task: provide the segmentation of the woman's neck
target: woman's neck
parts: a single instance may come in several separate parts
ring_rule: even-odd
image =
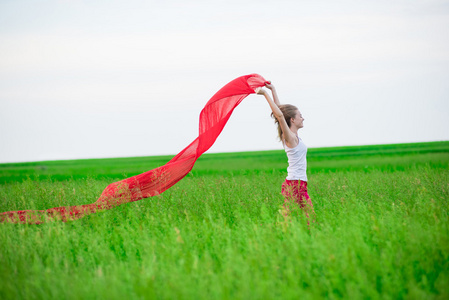
[[[299,128],[297,128],[294,126],[293,126],[289,128],[295,135],[298,135],[298,132]]]

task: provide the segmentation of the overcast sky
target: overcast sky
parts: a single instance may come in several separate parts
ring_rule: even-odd
[[[274,83],[282,102],[297,105],[305,118],[305,126],[299,133],[309,147],[395,143],[449,140],[449,1],[428,0],[350,1],[243,1],[161,1],[24,1],[2,0],[0,4],[0,162],[5,162],[176,154],[197,137],[199,112],[212,95],[225,84],[238,76],[257,73]],[[254,150],[283,149],[278,141],[268,105],[262,96],[250,95],[235,111],[221,135],[209,152],[228,152]]]

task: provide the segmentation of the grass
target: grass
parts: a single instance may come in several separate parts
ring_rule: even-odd
[[[37,225],[0,224],[0,299],[42,299],[53,298],[76,299],[119,298],[142,299],[315,299],[323,298],[424,299],[447,299],[449,295],[449,226],[448,222],[449,176],[449,142],[309,149],[309,191],[317,216],[317,221],[309,230],[303,213],[297,208],[287,217],[281,213],[283,201],[279,188],[285,177],[286,157],[282,151],[209,154],[202,156],[191,173],[176,185],[159,196],[131,203],[72,222]],[[152,157],[11,164],[0,164],[0,210],[37,209],[94,202],[105,186],[113,180],[136,174],[165,163],[171,157]]]

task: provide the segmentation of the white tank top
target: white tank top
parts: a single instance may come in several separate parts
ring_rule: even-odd
[[[307,181],[307,176],[306,172],[307,166],[307,162],[306,158],[307,152],[307,146],[303,143],[302,139],[298,137],[299,142],[297,146],[293,148],[290,148],[284,144],[284,148],[286,152],[288,159],[288,169],[287,167],[288,176],[285,178],[288,180],[296,180]]]

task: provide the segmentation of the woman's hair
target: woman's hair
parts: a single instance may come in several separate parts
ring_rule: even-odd
[[[283,114],[287,124],[289,128],[290,126],[292,117],[294,119],[298,110],[296,106],[288,104],[284,104],[278,106]],[[278,130],[278,137],[280,141],[284,142],[282,129],[281,128],[279,122],[272,112],[270,117],[273,117]]]

